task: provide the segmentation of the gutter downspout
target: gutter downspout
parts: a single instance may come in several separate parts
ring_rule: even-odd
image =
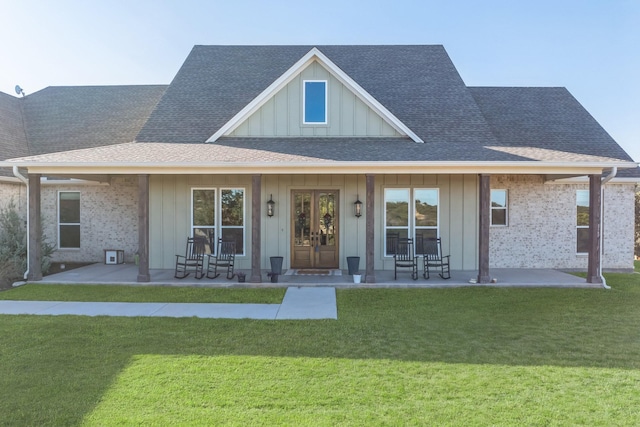
[[[600,253],[599,260],[599,273],[602,283],[604,289],[611,289],[611,287],[607,285],[606,280],[602,273],[603,244],[603,235],[604,211],[604,186],[612,179],[617,175],[617,167],[613,166],[608,176],[602,179],[601,184],[601,205],[600,228],[600,240],[599,249]]]
[[[27,204],[26,202],[27,210],[26,224],[27,232],[27,268],[24,274],[23,278],[26,280],[30,271],[29,257],[30,251],[29,243],[30,241],[29,236],[30,228],[29,217],[30,219],[29,210],[29,183],[27,179],[20,173],[17,166],[13,166],[13,172],[14,176],[24,183],[26,186],[26,192]]]

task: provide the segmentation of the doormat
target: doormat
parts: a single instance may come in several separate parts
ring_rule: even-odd
[[[343,271],[336,269],[290,269],[284,274],[287,276],[293,275],[300,276],[341,276]]]
[[[332,271],[328,270],[320,270],[306,269],[296,270],[296,275],[330,275]]]

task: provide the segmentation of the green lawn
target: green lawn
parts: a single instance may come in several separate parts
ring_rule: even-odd
[[[58,301],[86,301],[109,302],[172,302],[189,303],[193,302],[206,303],[272,303],[279,304],[283,299],[286,289],[282,288],[209,288],[158,286],[129,286],[107,285],[63,285],[41,284],[28,284],[0,293],[0,300],[35,300]]]
[[[0,316],[0,425],[240,425],[454,425],[586,425],[591,426],[640,425],[640,275],[606,275],[612,289],[516,289],[490,288],[422,289],[363,289],[338,291],[338,321],[281,321],[80,317]]]

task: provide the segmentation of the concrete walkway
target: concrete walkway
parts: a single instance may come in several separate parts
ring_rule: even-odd
[[[334,288],[326,287],[307,287],[303,288],[289,287],[281,304],[248,304],[200,303],[137,303],[115,302],[77,302],[55,301],[24,301],[0,300],[0,314],[15,315],[72,315],[95,316],[152,317],[185,317],[271,320],[337,319],[336,293]]]

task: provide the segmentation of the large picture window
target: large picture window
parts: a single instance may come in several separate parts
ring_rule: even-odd
[[[578,254],[586,254],[589,250],[589,190],[577,190],[576,197],[576,219],[577,239],[576,250]]]
[[[385,245],[384,252],[386,256],[393,256],[395,243],[399,238],[414,238],[416,252],[421,253],[421,244],[424,239],[439,237],[439,189],[429,189],[389,188],[384,191],[385,199]]]
[[[237,255],[245,255],[245,216],[244,189],[232,188],[193,188],[192,193],[192,237],[202,236],[207,239],[206,253],[215,253],[217,240],[220,236],[225,240],[235,240]]]
[[[80,192],[59,191],[58,196],[58,248],[63,249],[80,249]]]
[[[327,81],[321,80],[305,80],[303,83],[303,124],[327,124]]]

